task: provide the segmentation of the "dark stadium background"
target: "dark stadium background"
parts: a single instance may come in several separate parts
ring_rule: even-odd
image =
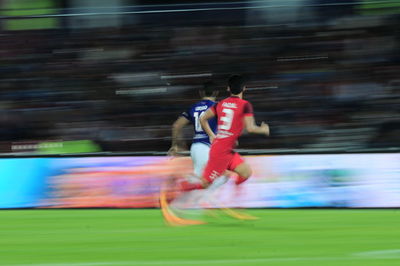
[[[82,1],[37,1],[34,14],[27,8],[11,6],[4,1],[1,13],[0,72],[0,100],[2,112],[0,119],[0,152],[7,153],[13,152],[36,153],[38,144],[64,141],[89,140],[102,151],[125,152],[136,151],[166,151],[170,144],[170,125],[182,111],[197,99],[197,90],[205,80],[215,80],[221,90],[220,97],[226,95],[224,88],[228,76],[233,73],[241,73],[247,77],[249,90],[246,97],[253,103],[257,120],[270,122],[272,134],[269,140],[244,136],[240,142],[240,149],[260,148],[275,151],[292,149],[308,151],[333,151],[399,148],[399,30],[398,1],[386,1],[384,5],[350,1],[341,4],[334,1],[244,1],[238,2],[216,1],[212,3],[171,1],[122,1],[104,1],[91,8]],[[36,25],[36,30],[28,30],[31,25]],[[18,12],[34,19],[24,18]],[[186,137],[190,140],[190,129]],[[20,24],[12,26],[18,20]]]

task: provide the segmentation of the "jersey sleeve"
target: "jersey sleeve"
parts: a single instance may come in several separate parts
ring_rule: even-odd
[[[253,108],[250,102],[246,102],[245,106],[244,107],[243,112],[244,116],[253,116]]]
[[[180,116],[185,118],[190,121],[190,116],[188,111],[183,111],[185,112],[182,112]]]

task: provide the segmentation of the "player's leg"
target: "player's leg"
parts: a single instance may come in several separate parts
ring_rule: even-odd
[[[241,194],[241,189],[242,189],[240,185],[241,184],[250,178],[252,174],[252,170],[249,164],[248,164],[242,159],[238,153],[234,153],[228,169],[238,174],[237,179],[236,177],[235,184],[237,185],[235,189],[235,198],[240,198]],[[237,210],[234,210],[227,208],[222,209],[229,215],[237,219],[244,220],[253,220],[258,219],[258,218],[242,212],[238,212]]]
[[[204,222],[196,220],[186,219],[179,217],[171,208],[168,202],[168,198],[169,198],[168,194],[172,193],[172,194],[176,192],[172,189],[172,191],[170,185],[171,187],[170,181],[167,180],[161,187],[160,190],[160,195],[159,199],[160,207],[162,214],[166,223],[172,226],[196,225],[200,224],[204,224]]]
[[[176,184],[181,195],[186,195],[189,191],[202,189],[206,188],[212,183],[214,179],[218,177],[220,172],[223,173],[227,167],[227,163],[222,163],[217,160],[212,160],[212,159],[208,161],[204,171],[203,178],[194,183],[190,182],[186,179],[182,179]],[[168,203],[165,199],[165,195],[161,192],[160,203],[164,217],[169,224],[174,224],[179,225],[180,223],[179,219],[169,207]],[[218,169],[222,166],[226,168]],[[224,161],[229,162],[229,159]],[[186,222],[186,218],[184,222]]]
[[[252,170],[249,164],[248,164],[244,162],[234,168],[233,171],[238,174],[238,176],[235,181],[236,185],[239,185],[246,181],[250,178],[252,174]]]
[[[201,180],[197,183],[191,183],[186,180],[180,182],[180,187],[182,191],[189,191],[199,189],[204,189],[209,187],[214,181],[216,179],[222,175],[226,171],[232,155],[224,156],[217,154],[213,153],[212,148],[210,151],[210,156],[205,168],[204,169]]]
[[[183,186],[188,187],[188,186],[193,187],[193,184],[199,183],[201,180],[201,175],[209,157],[210,146],[204,143],[196,142],[191,145],[190,151],[190,155],[192,160],[193,169],[193,173],[188,175],[184,179],[180,181]],[[198,205],[200,199],[204,193],[203,192],[204,190],[195,189],[193,192],[183,193],[172,202],[171,201],[170,207],[175,210],[178,210],[189,206],[193,207]],[[186,181],[190,183],[191,184],[186,184]]]
[[[210,146],[206,144],[202,143],[197,143],[191,146],[195,146],[193,150],[191,153],[194,165],[194,171],[195,175],[201,178],[208,161],[209,161]],[[208,192],[214,191],[219,187],[225,183],[226,183],[227,179],[226,175],[222,175],[214,180],[212,182],[208,188],[207,189]]]
[[[250,178],[252,174],[252,170],[249,164],[246,163],[241,157],[238,153],[234,153],[233,158],[232,156],[232,161],[230,162],[229,169],[230,170],[238,174],[238,176],[235,181],[236,185],[240,185],[241,184]]]
[[[203,143],[193,143],[190,151],[193,164],[194,172],[195,176],[196,176],[200,178],[207,163],[209,159],[210,146]]]
[[[173,226],[181,226],[194,225],[198,225],[205,224],[205,222],[197,220],[188,219],[182,218],[178,216],[173,212],[169,206],[164,192],[162,192],[160,196],[160,208],[165,221],[168,225]]]
[[[176,225],[198,224],[202,222],[199,221],[195,221],[181,218],[176,215],[173,209],[175,209],[168,204],[166,193],[165,194],[166,189],[162,189],[160,196],[160,204],[164,218],[169,224]],[[178,187],[179,192],[182,193],[177,197],[180,198],[185,197],[189,193],[184,193],[194,190],[198,190],[206,188],[211,184],[213,180],[212,178],[215,178],[220,175],[209,175],[213,177],[207,179],[203,178],[190,182],[185,178],[177,182],[176,179],[170,180],[174,182],[174,187]],[[195,171],[199,172],[204,166],[204,161],[207,162],[209,150],[208,148],[201,145],[196,144],[191,149],[191,153],[194,164]],[[208,160],[207,164],[206,169],[213,169],[214,165],[209,162],[213,160]],[[217,165],[221,166],[221,164],[217,162]],[[178,198],[175,196],[174,200]],[[222,173],[225,170],[221,170]]]
[[[202,143],[193,143],[191,147],[191,157],[193,162],[194,174],[198,177],[199,181],[202,177],[204,169],[209,159],[210,146],[206,144]],[[197,195],[193,195],[196,201],[200,206],[204,207],[208,207],[212,206],[209,199],[213,198],[213,195],[218,188],[227,182],[228,178],[224,175],[214,180],[210,186],[206,189],[198,191]]]
[[[193,143],[190,149],[190,153],[194,170],[192,174],[187,175],[175,178],[173,182],[177,187],[175,188],[183,192],[188,192],[194,190],[200,190],[203,186],[201,183],[201,177],[200,175],[204,167],[208,160],[209,154],[209,146],[205,144],[201,143]],[[188,206],[192,206],[192,203],[197,200],[196,193],[180,193],[178,196],[174,197],[172,201],[168,204],[171,210],[177,212],[182,212],[182,208],[186,208]],[[196,200],[192,200],[195,198]]]

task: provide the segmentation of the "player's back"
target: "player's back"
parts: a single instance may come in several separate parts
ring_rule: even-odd
[[[242,99],[236,96],[231,96],[219,102],[211,108],[217,117],[218,123],[217,135],[213,145],[217,147],[221,150],[228,151],[232,150],[234,146],[236,141],[242,133],[244,126],[244,117],[248,115],[253,115],[253,109],[251,105],[248,101]]]
[[[210,100],[202,100],[194,104],[185,112],[181,115],[183,116],[190,121],[193,125],[194,132],[193,143],[199,143],[210,144],[209,137],[204,131],[200,123],[200,117],[204,112],[215,104],[215,102]],[[213,119],[209,121],[210,125],[210,126],[214,133],[216,132],[217,127],[217,123],[216,119]]]

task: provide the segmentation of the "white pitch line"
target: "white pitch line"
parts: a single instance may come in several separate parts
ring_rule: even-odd
[[[323,261],[346,260],[358,260],[369,259],[372,257],[348,257],[344,256],[342,257],[303,257],[281,258],[280,257],[274,258],[268,258],[246,259],[236,259],[214,260],[189,260],[167,261],[135,261],[95,262],[82,262],[60,263],[54,263],[32,264],[15,264],[11,266],[87,266],[128,265],[203,265],[210,264],[208,265],[221,264],[234,264],[267,262],[282,261]]]
[[[353,253],[354,256],[357,256],[369,258],[376,258],[381,259],[385,258],[394,259],[400,259],[400,249],[388,249],[386,250],[376,250],[363,252]]]

